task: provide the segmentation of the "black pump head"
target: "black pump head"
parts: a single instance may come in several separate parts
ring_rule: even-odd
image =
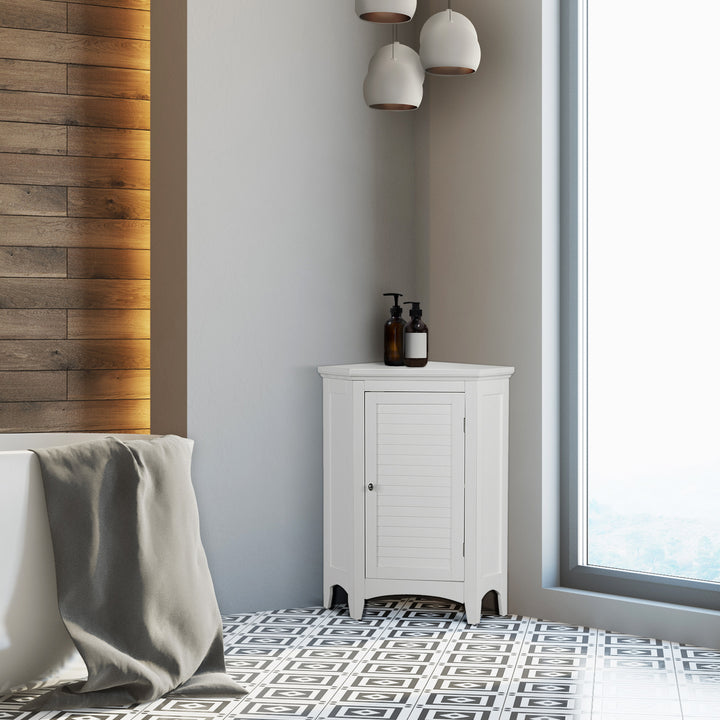
[[[422,311],[420,308],[420,301],[407,301],[402,304],[411,304],[411,308],[409,312],[411,318],[416,318],[422,317]]]
[[[402,294],[396,293],[383,293],[383,296],[394,296],[394,304],[391,310],[391,317],[400,317],[402,314],[402,309],[398,302],[398,298],[403,296]]]

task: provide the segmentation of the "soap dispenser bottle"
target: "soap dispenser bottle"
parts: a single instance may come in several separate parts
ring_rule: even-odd
[[[406,325],[405,330],[404,349],[405,365],[409,367],[423,367],[427,364],[428,358],[428,326],[421,320],[422,312],[419,302],[414,301],[403,303],[411,305],[410,314],[411,321]]]
[[[394,296],[394,304],[391,309],[391,315],[390,319],[386,321],[384,328],[384,359],[385,365],[392,366],[402,366],[404,363],[404,330],[406,324],[404,319],[402,319],[402,308],[398,303],[398,299],[403,294],[393,293],[383,293],[384,296]]]

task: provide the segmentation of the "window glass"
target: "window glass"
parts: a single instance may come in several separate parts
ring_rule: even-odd
[[[719,0],[587,0],[587,284],[585,297],[587,318],[586,376],[587,428],[587,564],[720,583],[720,89],[720,54],[717,49],[720,8]]]

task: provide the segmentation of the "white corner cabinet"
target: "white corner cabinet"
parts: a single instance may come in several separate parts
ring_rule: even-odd
[[[331,606],[335,585],[347,591],[351,618],[361,619],[366,599],[389,595],[417,595],[441,597],[464,603],[468,624],[480,622],[482,597],[491,589],[497,592],[500,614],[507,611],[507,468],[509,379],[515,368],[506,367],[430,362],[423,368],[391,367],[378,363],[327,366],[318,368],[323,380],[324,556],[323,595],[325,608]]]

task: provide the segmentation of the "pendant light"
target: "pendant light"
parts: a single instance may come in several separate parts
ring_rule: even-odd
[[[408,22],[413,18],[417,5],[417,0],[355,0],[355,7],[357,15],[364,20],[377,23],[403,23]]]
[[[400,44],[397,40],[397,28],[393,26],[393,43],[382,47],[376,52],[370,61],[363,88],[365,100],[368,106],[374,109],[401,111],[417,109],[422,101],[423,93],[424,73],[418,54],[408,46]]]
[[[448,9],[432,15],[425,23],[420,34],[420,56],[423,67],[428,74],[449,76],[470,74],[476,71],[480,63],[481,51],[476,31],[471,21],[465,16],[451,9],[451,3],[448,1]]]

